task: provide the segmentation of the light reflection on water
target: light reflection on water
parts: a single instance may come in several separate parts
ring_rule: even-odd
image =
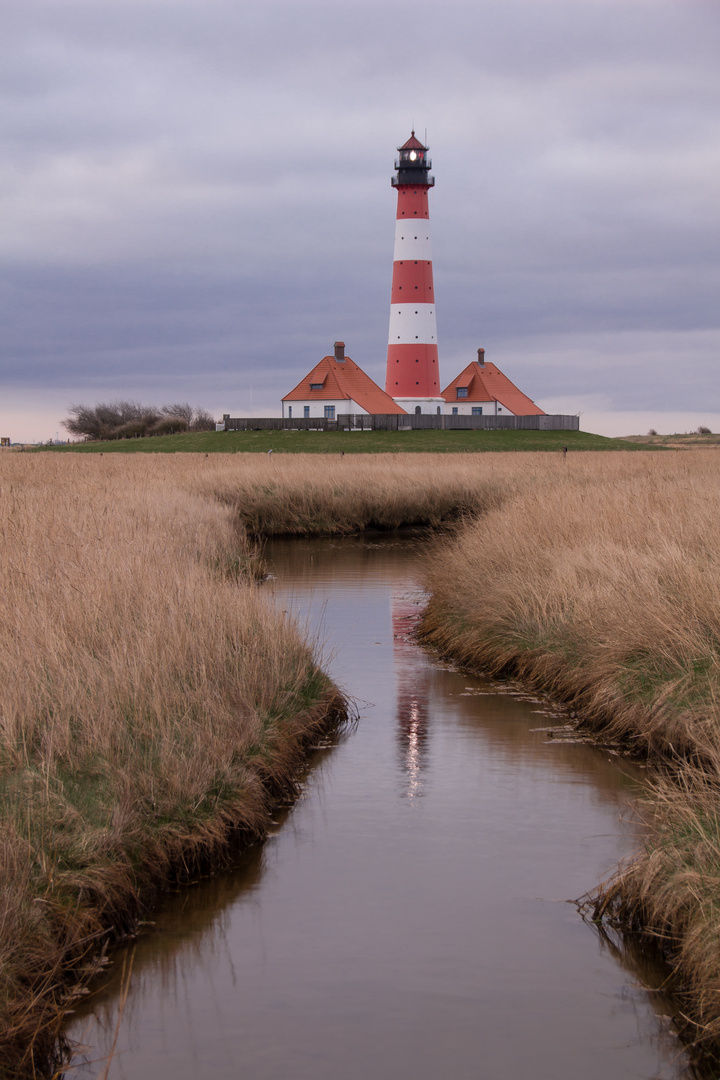
[[[636,770],[587,745],[554,744],[540,728],[548,726],[547,706],[434,662],[409,636],[423,597],[413,581],[414,547],[395,537],[278,542],[267,546],[278,576],[272,587],[281,606],[302,613],[325,639],[334,678],[360,703],[360,725],[333,749],[317,753],[300,802],[277,815],[279,827],[266,844],[240,856],[234,869],[172,896],[136,946],[131,987],[109,1076],[118,1080],[246,1077],[250,1080],[357,1080],[374,1077],[572,1080],[675,1078],[690,1076],[666,1023],[657,1017],[668,1005],[637,986],[638,971],[655,986],[665,975],[621,943],[599,939],[566,901],[588,890],[633,847],[635,830],[627,812],[639,779]],[[119,967],[117,962],[90,1015],[79,1016],[69,1033],[93,1046],[86,1058],[100,1058],[115,1037]],[[79,1054],[69,1075],[85,1079],[102,1071]]]

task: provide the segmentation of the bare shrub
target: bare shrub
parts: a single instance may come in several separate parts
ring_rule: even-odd
[[[198,408],[194,412],[190,428],[194,431],[215,431],[215,421],[213,416],[204,409]]]
[[[192,423],[194,414],[194,409],[188,402],[168,405],[162,407],[161,412],[164,417],[177,418],[184,420],[186,427],[190,427]]]
[[[193,407],[186,402],[165,406],[162,410],[163,415],[172,418],[176,417],[186,422],[184,430],[199,431],[215,431],[215,420],[205,409]]]
[[[154,406],[145,406],[133,401],[121,400],[90,406],[76,404],[69,406],[69,416],[61,423],[70,433],[94,440],[108,440],[162,434],[169,434],[190,430],[214,430],[214,420],[204,409],[196,409],[186,402],[167,405],[159,409]]]
[[[173,415],[165,415],[159,419],[147,433],[151,435],[175,434],[188,430],[188,423],[185,418]]]

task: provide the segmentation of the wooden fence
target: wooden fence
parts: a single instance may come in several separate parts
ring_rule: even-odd
[[[535,430],[572,431],[579,430],[579,417],[575,415],[533,415],[527,416],[489,415],[379,414],[340,414],[334,421],[322,417],[308,418],[240,418],[224,417],[225,431],[274,430],[388,430],[392,431],[423,430]]]

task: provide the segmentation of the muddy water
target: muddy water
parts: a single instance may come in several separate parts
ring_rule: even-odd
[[[273,587],[281,606],[310,615],[334,677],[359,702],[360,722],[337,746],[317,751],[299,803],[281,814],[269,842],[239,858],[234,870],[173,895],[131,951],[116,959],[106,984],[67,1032],[89,1048],[74,1058],[71,1077],[97,1077],[116,1038],[110,1076],[119,1080],[194,1080],[199,1077],[257,1080],[437,1080],[443,1078],[482,1080],[642,1080],[691,1076],[664,1012],[668,1004],[639,983],[659,986],[663,974],[595,934],[568,901],[596,884],[638,840],[626,812],[642,778],[627,763],[585,744],[557,742],[540,729],[555,722],[542,703],[437,664],[406,636],[422,601],[413,580],[418,542],[391,537],[275,542],[267,550],[277,576]],[[122,970],[133,967],[126,1002],[119,993]]]

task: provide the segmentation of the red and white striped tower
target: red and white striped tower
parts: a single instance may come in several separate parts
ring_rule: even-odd
[[[429,224],[428,191],[435,181],[429,174],[431,163],[428,157],[428,149],[415,137],[414,130],[406,143],[398,148],[399,160],[395,162],[396,175],[391,178],[398,193],[387,364],[385,390],[407,411],[413,413],[441,413],[446,402],[440,396],[441,385],[439,374],[436,320]]]

